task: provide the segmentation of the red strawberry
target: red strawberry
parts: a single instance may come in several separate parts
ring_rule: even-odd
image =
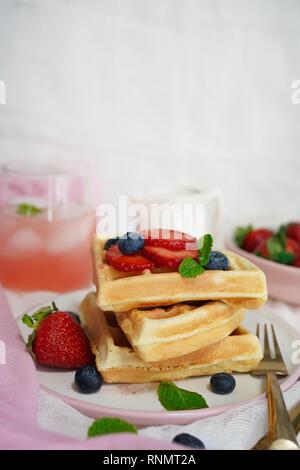
[[[23,322],[34,328],[34,332],[29,336],[27,346],[35,355],[36,361],[40,364],[52,367],[61,368],[78,368],[93,363],[93,356],[88,339],[79,323],[73,316],[66,312],[58,311],[54,311],[50,308],[47,310],[43,309],[32,316],[24,315]]]
[[[284,247],[281,243],[281,250],[284,252],[298,256],[300,255],[300,245],[296,242],[290,238],[286,238]],[[259,246],[256,251],[258,255],[269,259],[273,258],[269,251],[268,246],[268,240],[264,240]],[[278,243],[280,243],[279,240]]]
[[[265,258],[271,258],[271,256],[268,249],[267,242],[269,240],[263,240],[260,244],[256,249],[256,254]]]
[[[178,231],[171,230],[165,229],[154,229],[152,230],[147,230],[140,232],[144,238],[145,246],[149,246],[162,247],[171,250],[183,250],[187,248],[191,248],[190,244],[196,243],[196,238],[185,233]]]
[[[273,235],[273,232],[267,229],[266,229],[260,228],[262,229],[257,229],[252,231],[247,234],[244,240],[243,245],[243,249],[244,249],[249,252],[253,252],[261,245],[263,241],[267,240],[269,237]]]
[[[186,250],[176,251],[165,249],[167,248],[152,246],[148,246],[144,247],[143,251],[146,257],[154,261],[157,266],[173,268],[177,269],[183,259],[188,257],[196,259],[198,258],[198,250]]]
[[[137,252],[133,254],[127,255],[123,254],[119,249],[117,245],[113,245],[106,251],[105,258],[107,263],[119,271],[126,272],[142,271],[146,269],[153,269],[155,266],[155,264],[144,256],[141,252]]]
[[[294,266],[300,268],[300,256],[294,260],[293,265]]]
[[[296,241],[291,238],[286,238],[285,248],[286,252],[296,255],[300,255],[300,245]]]
[[[294,240],[299,244],[300,244],[300,223],[291,223],[287,226],[286,231],[286,236]]]

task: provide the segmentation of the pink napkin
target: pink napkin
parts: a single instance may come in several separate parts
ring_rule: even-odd
[[[36,421],[38,397],[38,386],[35,367],[30,355],[26,350],[24,343],[0,287],[0,340],[6,344],[6,364],[0,359],[0,449],[44,449],[97,450],[101,449],[106,450],[130,450],[145,449],[149,450],[178,449],[183,449],[168,442],[163,443],[149,438],[141,437],[131,434],[117,434],[80,441],[42,430],[37,427]]]

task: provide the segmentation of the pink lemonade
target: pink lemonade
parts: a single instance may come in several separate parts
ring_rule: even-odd
[[[91,242],[95,229],[96,222],[95,213],[91,208],[83,204],[71,202],[66,212],[58,208],[51,208],[52,219],[48,220],[47,209],[33,215],[19,215],[16,205],[0,206],[0,281],[5,287],[21,291],[48,290],[63,292],[87,287],[92,282]]]

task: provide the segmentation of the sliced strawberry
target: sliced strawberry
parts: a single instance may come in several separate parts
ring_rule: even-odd
[[[296,223],[291,223],[287,226],[286,231],[286,236],[294,240],[298,243],[300,244],[300,223],[298,223],[294,222]]]
[[[151,246],[147,246],[142,250],[145,256],[155,262],[156,265],[160,267],[167,267],[177,269],[181,262],[185,258],[192,258],[197,259],[198,255],[198,250],[183,250],[177,251],[171,250],[161,247]]]
[[[134,254],[126,255],[122,253],[119,249],[117,245],[113,245],[106,252],[105,258],[107,263],[114,268],[119,271],[125,272],[142,271],[146,269],[153,269],[155,266],[155,264],[144,256],[140,251]]]
[[[244,249],[249,252],[253,252],[261,245],[263,241],[267,240],[269,237],[273,235],[273,231],[266,229],[261,228],[263,229],[257,229],[252,231],[247,234],[244,240],[243,245],[243,249]]]
[[[162,247],[171,250],[180,251],[178,250],[190,249],[192,244],[196,242],[196,238],[183,232],[165,229],[155,229],[151,230],[147,230],[140,232],[144,238],[145,247],[149,246]]]

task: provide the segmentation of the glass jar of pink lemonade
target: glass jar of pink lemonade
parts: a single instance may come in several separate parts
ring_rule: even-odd
[[[91,176],[87,167],[79,163],[31,164],[27,161],[3,165],[0,170],[0,281],[6,288],[21,291],[48,290],[62,292],[83,288],[92,282],[92,265],[90,251],[91,242],[96,226],[96,220],[92,194]]]

